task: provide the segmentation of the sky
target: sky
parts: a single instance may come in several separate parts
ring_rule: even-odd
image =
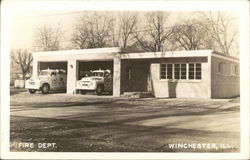
[[[59,23],[64,33],[62,45],[66,46],[70,46],[70,41],[71,35],[73,31],[74,25],[78,22],[78,18],[82,12],[77,10],[70,10],[66,9],[64,10],[60,9],[60,10],[47,9],[45,10],[40,7],[37,11],[31,8],[26,9],[11,10],[10,15],[10,41],[11,49],[17,49],[21,48],[26,49],[32,49],[34,45],[33,41],[35,36],[34,31],[36,27],[47,24],[51,25],[56,27]],[[170,24],[174,24],[178,18],[184,20],[194,17],[193,12],[183,12],[183,10],[177,10],[173,11],[169,19]],[[112,12],[116,14],[118,12]],[[118,10],[121,11],[123,10]]]
[[[43,25],[48,24],[55,27],[60,24],[64,33],[62,45],[70,45],[70,38],[73,31],[74,25],[77,23],[80,16],[83,12],[77,11],[28,11],[22,10],[20,11],[12,11],[10,15],[10,31],[11,49],[17,49],[22,48],[31,49],[34,44],[33,42],[35,34],[35,28],[40,26]],[[174,11],[176,12],[172,12],[168,18],[168,21],[169,25],[176,23],[177,19],[183,18],[184,20],[191,17],[193,13],[191,12],[185,12],[187,13],[182,12]],[[119,15],[119,12],[115,11],[114,12],[110,12],[110,14],[114,17]],[[143,15],[144,12],[140,11],[137,15]]]
[[[12,12],[11,16],[10,27],[10,35],[11,47],[12,49],[25,48],[30,48],[34,45],[33,43],[35,28],[40,26],[43,25],[48,24],[52,26],[56,26],[60,24],[61,25],[64,32],[64,42],[69,41],[70,34],[72,33],[72,29],[74,25],[74,24],[77,20],[78,15],[79,17],[79,12],[59,11],[21,11],[17,12]]]

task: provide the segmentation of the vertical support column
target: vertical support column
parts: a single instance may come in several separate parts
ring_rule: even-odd
[[[119,52],[118,54],[115,54],[114,59],[113,66],[114,64],[113,69],[113,96],[120,96],[121,92],[121,60]]]
[[[67,73],[67,94],[74,94],[75,92],[76,79],[77,77],[76,78],[77,74],[77,61],[75,60],[68,60]]]
[[[212,65],[211,54],[213,53],[209,53],[207,57],[208,58],[207,67],[207,79],[206,77],[207,81],[207,87],[208,85],[207,89],[208,93],[208,98],[212,98],[212,86],[213,88],[212,83]],[[203,66],[201,66],[202,68],[202,79],[205,78],[204,75]],[[202,64],[204,64],[203,62]]]
[[[33,60],[33,72],[32,70],[33,74],[32,72],[33,76],[37,76],[38,75],[39,63],[35,57]]]

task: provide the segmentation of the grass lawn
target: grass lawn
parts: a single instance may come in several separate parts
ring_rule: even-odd
[[[77,95],[55,94],[44,95],[38,94],[30,95],[25,92],[11,96],[10,148],[11,151],[44,151],[48,152],[52,151],[73,152],[239,152],[240,141],[239,124],[239,102],[232,100],[179,99],[158,99],[152,98],[138,99],[116,98],[109,96]],[[192,148],[170,148],[170,144],[183,144],[196,145],[196,149]],[[56,147],[39,148],[38,143],[56,143]],[[33,148],[18,146],[23,142],[35,144]],[[207,144],[216,146],[216,148],[211,147],[197,148],[198,144]]]

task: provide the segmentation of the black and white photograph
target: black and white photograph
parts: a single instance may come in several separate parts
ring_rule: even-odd
[[[4,0],[1,6],[1,140],[1,159],[161,159],[249,159],[249,35],[249,1],[155,1],[70,1],[66,0],[33,2],[28,0],[22,2]]]

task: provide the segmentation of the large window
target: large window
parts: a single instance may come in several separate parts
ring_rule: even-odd
[[[197,79],[197,80],[201,79],[202,71],[201,67],[201,63],[190,63],[188,64],[184,63],[178,64],[180,63],[172,64],[164,64],[164,63],[160,65],[160,79],[177,79],[175,80],[182,79],[188,79],[193,80]]]

